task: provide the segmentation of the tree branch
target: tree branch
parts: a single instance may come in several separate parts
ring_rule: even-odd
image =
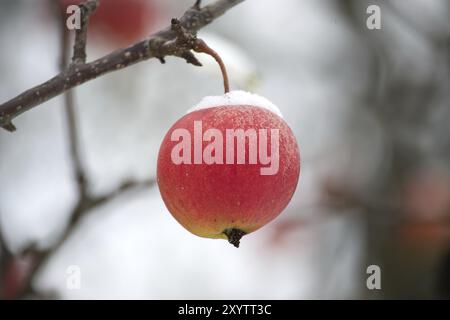
[[[14,260],[14,255],[9,248],[6,241],[1,224],[0,227],[0,300],[5,298],[7,296],[8,284],[8,272]]]
[[[79,201],[83,201],[87,196],[87,180],[81,159],[79,138],[75,107],[74,96],[73,90],[68,90],[64,95],[65,112],[68,131],[68,139],[74,177],[77,185]],[[82,10],[82,15],[81,27],[76,34],[73,52],[72,64],[84,63],[86,58],[86,53],[87,27],[90,15],[94,12],[98,4],[98,1],[91,1],[86,4]],[[65,13],[56,2],[52,2],[55,8],[55,13],[58,17],[61,25],[60,67],[63,71],[69,64],[68,58],[69,54],[69,33],[65,25]]]
[[[127,181],[123,183],[116,189],[111,192],[101,196],[95,197],[90,197],[83,200],[80,199],[70,214],[69,220],[59,239],[52,246],[45,249],[39,249],[33,244],[23,251],[32,256],[32,265],[21,290],[20,290],[15,298],[19,299],[28,297],[31,294],[36,293],[33,287],[33,281],[42,269],[52,257],[72,235],[77,228],[81,220],[88,214],[105,204],[128,192],[150,188],[156,184],[155,179],[147,179],[149,180],[137,181]]]
[[[195,45],[195,41],[189,42],[182,49],[176,44],[180,34],[170,27],[155,34],[151,37],[128,47],[124,49],[120,49],[90,63],[77,63],[73,64],[56,76],[42,84],[28,90],[0,106],[0,127],[13,132],[15,128],[11,121],[19,115],[63,93],[68,90],[113,71],[120,70],[134,64],[153,58],[157,58],[163,61],[165,56],[175,56],[183,58],[189,63],[198,64],[191,51]],[[191,8],[186,11],[179,21],[186,33],[195,36],[197,31],[210,23],[230,9],[245,0],[219,0],[202,8],[199,1]],[[78,33],[79,42],[75,46],[74,61],[79,62],[85,59],[83,54],[86,50],[81,50],[85,44],[85,33],[81,29]],[[98,1],[88,0],[85,6]]]
[[[72,60],[73,64],[78,64],[86,62],[86,56],[87,34],[89,21],[90,17],[95,11],[99,5],[98,0],[89,0],[79,6],[81,13],[81,24],[80,28],[76,31],[74,48],[74,52]],[[66,30],[66,28],[63,29]]]
[[[9,248],[8,248],[1,225],[0,226],[0,297],[1,295],[3,280],[3,276],[10,260],[10,259],[13,255]]]

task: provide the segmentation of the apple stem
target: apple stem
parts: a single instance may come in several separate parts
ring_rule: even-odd
[[[222,73],[224,84],[224,90],[227,94],[230,90],[228,74],[224,63],[219,54],[208,46],[203,40],[199,39],[197,39],[196,44],[194,51],[207,54],[213,57],[219,65]]]
[[[246,233],[243,231],[239,229],[233,228],[229,229],[226,229],[223,233],[227,236],[228,240],[228,242],[232,244],[237,248],[238,248],[240,244],[240,240]]]

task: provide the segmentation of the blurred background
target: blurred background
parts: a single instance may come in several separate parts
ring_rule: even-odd
[[[67,107],[62,95],[16,118],[17,133],[0,132],[0,297],[4,299],[36,298],[81,299],[333,299],[450,298],[450,82],[449,78],[450,2],[445,0],[283,0],[247,0],[198,33],[221,55],[229,69],[232,88],[253,91],[270,99],[279,107],[299,142],[302,162],[299,186],[289,206],[279,217],[259,231],[244,237],[239,250],[224,241],[199,238],[184,230],[166,210],[154,181],[158,148],[168,128],[204,96],[221,94],[223,87],[218,67],[209,57],[201,56],[204,67],[198,68],[170,56],[163,66],[155,58],[90,82],[73,90],[74,108]],[[19,0],[0,0],[0,104],[55,75],[60,71],[63,33],[57,9],[75,1]],[[103,0],[91,24],[88,46],[88,61],[135,42],[168,25],[171,18],[180,16],[195,1],[179,0]],[[366,285],[369,265],[379,265],[381,272],[381,289],[369,290]],[[370,30],[366,25],[369,5],[378,5],[381,11],[381,29]],[[74,275],[79,278],[78,286],[72,282]]]

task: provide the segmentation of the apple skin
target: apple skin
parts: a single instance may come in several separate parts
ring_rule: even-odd
[[[235,105],[237,106],[222,106],[202,109],[188,113],[175,123],[166,135],[160,148],[157,166],[157,182],[165,205],[176,220],[191,233],[201,237],[227,239],[236,246],[230,239],[224,232],[231,229],[240,230],[244,234],[248,234],[260,228],[278,216],[287,205],[294,193],[299,179],[300,169],[300,155],[296,140],[291,130],[283,119],[269,110],[254,106]],[[259,159],[257,164],[248,164],[248,154],[245,164],[213,164],[173,164],[171,157],[171,150],[179,141],[171,141],[171,133],[178,128],[186,128],[194,136],[193,122],[202,120],[203,133],[210,128],[217,128],[225,136],[226,129],[263,129],[279,129],[279,171],[273,175],[260,175],[260,168],[265,166],[260,164]],[[194,149],[193,138],[191,142],[192,154]],[[203,148],[210,143],[203,141]],[[268,136],[268,147],[270,151],[270,140]],[[248,141],[246,141],[246,151],[248,151]]]

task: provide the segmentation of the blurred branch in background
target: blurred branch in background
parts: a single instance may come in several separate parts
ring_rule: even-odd
[[[372,186],[361,190],[346,190],[343,185],[338,193],[335,187],[327,191],[331,198],[354,199],[349,203],[362,205],[368,231],[366,258],[367,265],[377,263],[383,271],[383,291],[367,293],[365,297],[402,298],[419,298],[442,297],[436,289],[441,286],[440,281],[449,275],[437,275],[441,258],[450,248],[450,188],[448,124],[450,113],[448,106],[449,96],[449,67],[448,54],[450,36],[447,22],[440,26],[436,20],[434,29],[424,30],[419,19],[414,18],[414,14],[421,14],[418,8],[408,12],[397,7],[402,2],[384,1],[342,1],[337,2],[339,11],[365,46],[373,67],[367,82],[366,99],[362,103],[381,125],[385,134],[385,143],[391,154],[383,160],[389,162],[389,168],[376,187]],[[368,6],[376,3],[382,8],[384,25],[379,32],[364,28],[365,11]],[[406,38],[399,39],[401,32],[410,34],[432,61],[421,60],[419,53],[409,50],[409,54],[391,49],[400,42],[411,40]],[[413,66],[429,65],[427,72],[419,75],[412,73],[411,63],[417,63]],[[400,24],[393,25],[392,20]]]
[[[5,282],[1,280],[4,279],[5,275],[6,275],[9,263],[13,257],[12,253],[9,249],[7,243],[6,245],[6,240],[3,233],[2,226],[0,225],[0,292],[4,292],[5,290]]]
[[[74,47],[75,51],[74,63],[55,77],[44,83],[28,90],[10,101],[0,105],[0,126],[9,131],[15,130],[12,120],[19,115],[67,91],[88,81],[99,77],[110,72],[122,69],[139,62],[158,57],[163,64],[165,56],[174,56],[183,58],[189,63],[199,66],[200,64],[191,51],[197,47],[196,32],[203,27],[209,24],[222,15],[229,9],[245,0],[217,0],[216,2],[201,8],[201,1],[197,1],[179,20],[183,32],[174,28],[174,24],[169,28],[156,33],[150,38],[130,46],[124,49],[118,50],[90,63],[84,63],[85,57],[85,44],[86,30],[78,30],[76,43]],[[81,20],[85,28],[88,21],[87,17],[98,6],[98,0],[89,0],[82,5],[84,16]]]
[[[369,72],[359,76],[359,80],[365,84],[364,95],[354,102],[349,120],[349,126],[360,122],[361,108],[374,119],[383,131],[385,150],[383,157],[385,173],[381,169],[371,182],[363,187],[355,185],[341,177],[326,177],[322,182],[321,198],[313,219],[297,218],[277,226],[277,236],[286,236],[285,232],[304,229],[341,215],[351,216],[362,221],[362,227],[367,233],[364,242],[364,254],[361,271],[371,264],[380,265],[382,272],[382,290],[368,290],[365,286],[365,272],[360,275],[358,298],[450,298],[450,134],[448,123],[450,116],[449,65],[450,31],[448,22],[419,20],[414,14],[422,14],[416,3],[411,4],[412,11],[403,10],[408,5],[400,1],[383,1],[339,0],[334,3],[336,12],[351,29],[358,39],[359,47],[368,58]],[[336,263],[345,253],[345,247],[337,246],[332,253],[321,256],[322,277],[326,279],[320,286],[325,287],[331,273],[336,277]],[[381,7],[383,27],[376,31],[365,28],[367,15],[365,10],[374,3]],[[372,138],[369,130],[363,134],[365,143],[370,143]],[[408,47],[412,40],[423,52]],[[354,133],[350,130],[347,144],[351,144]],[[326,296],[326,289],[321,288],[320,298]],[[355,153],[353,162],[358,163],[360,155]],[[360,179],[350,170],[351,179]],[[345,233],[338,239],[341,243],[345,241]],[[354,55],[357,59],[361,52],[355,49]]]

